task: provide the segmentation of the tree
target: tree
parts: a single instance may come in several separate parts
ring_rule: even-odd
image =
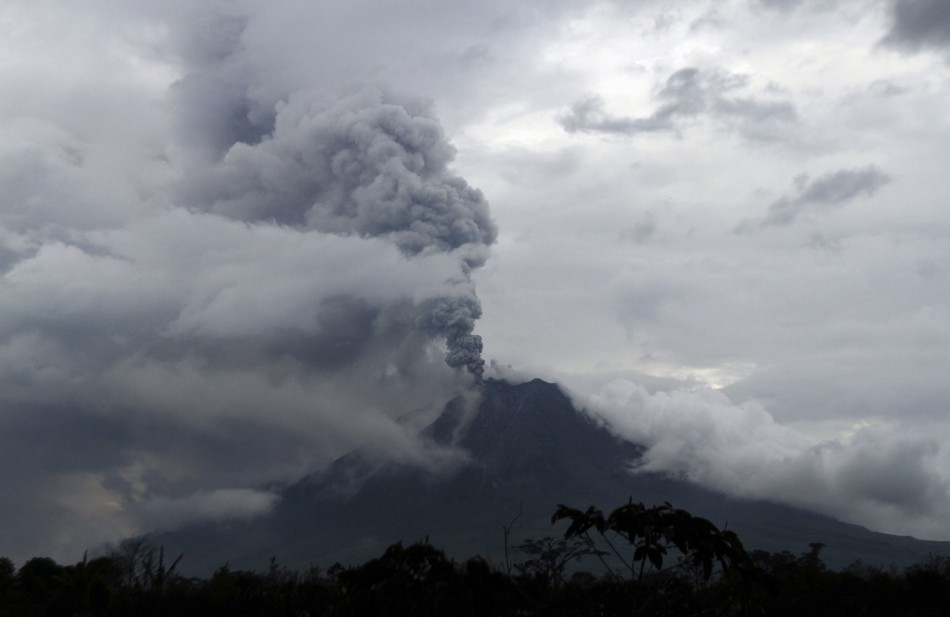
[[[555,584],[561,584],[566,566],[572,561],[581,560],[584,556],[595,555],[599,553],[590,538],[585,536],[570,539],[545,537],[539,540],[527,539],[514,550],[530,557],[526,561],[514,564],[514,568],[523,574],[539,576],[548,580]]]
[[[16,569],[12,561],[5,557],[0,557],[0,592],[5,591],[13,582],[15,577]]]
[[[727,530],[720,530],[708,520],[693,515],[683,509],[674,509],[670,503],[649,507],[632,501],[616,509],[605,518],[601,511],[592,505],[584,512],[560,504],[552,519],[553,523],[567,518],[571,521],[564,538],[585,537],[594,545],[590,530],[595,530],[613,554],[624,566],[634,580],[641,581],[648,567],[656,571],[661,571],[670,549],[676,549],[688,563],[701,569],[704,579],[709,580],[717,566],[722,573],[753,568],[752,562],[735,533]],[[622,551],[615,543],[618,538],[623,539],[632,549],[632,553]],[[616,571],[605,561],[605,565],[612,574]]]
[[[183,555],[179,555],[170,566],[165,566],[164,547],[158,547],[145,535],[128,538],[120,542],[117,547],[109,551],[108,557],[121,568],[123,575],[123,583],[129,587],[161,593],[167,584],[177,577],[176,569]]]
[[[678,569],[706,583],[715,574],[719,574],[716,603],[729,606],[737,595],[741,605],[756,592],[755,578],[756,568],[734,532],[719,529],[709,521],[666,503],[649,507],[631,500],[605,517],[601,510],[593,506],[584,511],[560,505],[552,517],[553,524],[564,519],[571,521],[564,538],[586,537],[594,547],[598,545],[592,532],[609,550],[595,552],[613,579],[624,579],[606,557],[613,556],[623,567],[633,584],[631,601],[637,612],[643,611],[648,604],[662,604],[662,611],[677,614],[689,612],[684,591],[695,591],[694,586],[683,576],[658,576]],[[677,565],[663,569],[671,550],[680,555]],[[659,581],[650,594],[646,594],[645,583],[649,574]]]

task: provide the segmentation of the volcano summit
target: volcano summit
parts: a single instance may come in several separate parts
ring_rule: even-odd
[[[558,386],[538,379],[520,384],[491,379],[484,381],[474,410],[462,396],[454,399],[424,432],[433,448],[453,448],[463,455],[444,469],[432,471],[403,464],[381,462],[356,451],[336,460],[328,469],[284,488],[273,512],[255,520],[239,523],[194,526],[157,535],[155,539],[185,556],[182,566],[203,572],[227,562],[233,567],[262,568],[273,555],[281,564],[303,568],[310,564],[358,563],[377,555],[392,543],[427,539],[459,560],[479,555],[498,565],[505,552],[503,528],[510,527],[512,547],[526,539],[560,535],[563,531],[549,522],[557,505],[613,507],[632,499],[649,504],[667,501],[737,532],[747,548],[800,553],[815,541],[827,545],[821,556],[832,566],[842,567],[859,558],[868,563],[905,565],[924,559],[929,552],[950,552],[950,544],[884,534],[776,503],[731,498],[659,473],[637,473],[637,462],[645,448],[616,438],[607,428],[575,408]]]

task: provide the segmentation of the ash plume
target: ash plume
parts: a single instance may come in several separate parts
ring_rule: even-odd
[[[448,350],[446,357],[447,364],[454,367],[464,367],[474,376],[477,382],[481,382],[485,363],[481,356],[483,346],[481,336],[473,334],[475,321],[481,314],[481,307],[475,297],[467,299],[441,299],[434,301],[422,321],[428,329],[443,333],[446,338]]]
[[[472,269],[483,265],[497,232],[483,194],[447,169],[455,153],[426,103],[388,96],[377,90],[367,90],[321,109],[303,92],[278,107],[272,131],[253,144],[237,141],[220,158],[186,177],[179,196],[182,202],[205,211],[250,223],[266,221],[303,230],[386,240],[407,257],[447,253],[458,259],[466,282]],[[481,338],[471,332],[481,311],[472,289],[471,298],[446,297],[432,304],[431,315],[421,318],[427,330],[439,332],[445,339],[448,350],[446,361],[451,367],[465,367],[478,379],[482,375]]]
[[[0,117],[0,338],[0,452],[13,452],[20,466],[1,477],[0,511],[12,513],[0,540],[18,558],[83,550],[100,541],[147,531],[156,511],[180,520],[261,513],[272,505],[275,496],[261,487],[297,479],[355,448],[423,467],[445,458],[399,418],[435,416],[446,402],[482,375],[481,340],[473,331],[480,312],[471,272],[485,263],[497,233],[483,194],[450,169],[455,152],[429,103],[372,86],[341,96],[343,85],[314,78],[276,83],[272,64],[256,62],[265,50],[248,43],[247,29],[262,25],[260,14],[233,15],[223,6],[195,8],[195,20],[169,15],[171,28],[146,55],[170,66],[128,99],[87,88],[88,106],[32,119]],[[86,109],[102,109],[103,123],[89,122]]]

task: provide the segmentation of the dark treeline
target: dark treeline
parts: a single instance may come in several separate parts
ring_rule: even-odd
[[[273,617],[443,615],[471,616],[716,615],[834,616],[849,615],[945,615],[950,602],[950,558],[937,556],[902,571],[854,564],[842,571],[830,571],[822,564],[818,542],[801,554],[745,551],[735,534],[715,528],[709,522],[667,505],[648,507],[630,502],[606,516],[594,507],[582,512],[561,506],[553,519],[571,521],[564,537],[528,540],[510,549],[510,559],[496,567],[478,558],[457,564],[429,543],[390,546],[381,556],[358,566],[335,565],[327,569],[289,570],[273,560],[266,572],[234,571],[223,565],[208,579],[183,577],[176,572],[180,557],[171,560],[145,537],[126,540],[102,556],[63,566],[48,558],[33,558],[17,569],[9,559],[0,558],[0,617],[65,616],[186,616]]]

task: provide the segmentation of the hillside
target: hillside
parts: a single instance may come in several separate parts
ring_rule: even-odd
[[[821,556],[831,567],[842,567],[859,558],[868,564],[905,565],[924,560],[930,552],[950,554],[950,543],[925,541],[877,533],[864,528],[780,504],[736,499],[658,474],[632,474],[629,470],[644,449],[620,440],[577,409],[556,385],[537,380],[520,384],[487,380],[476,412],[466,414],[460,399],[452,402],[425,433],[435,443],[460,447],[470,455],[470,463],[452,474],[433,475],[408,466],[374,464],[357,452],[341,458],[323,473],[305,478],[283,490],[280,502],[270,515],[246,523],[200,525],[156,535],[156,540],[186,555],[183,567],[201,573],[227,562],[236,567],[260,569],[274,555],[280,563],[293,567],[363,562],[396,541],[412,542],[426,537],[458,560],[480,555],[499,565],[504,557],[503,526],[510,525],[513,545],[525,539],[559,535],[564,530],[549,523],[558,502],[582,508],[593,504],[608,509],[632,499],[650,504],[667,501],[737,532],[747,548],[803,553],[813,541],[827,545]]]

